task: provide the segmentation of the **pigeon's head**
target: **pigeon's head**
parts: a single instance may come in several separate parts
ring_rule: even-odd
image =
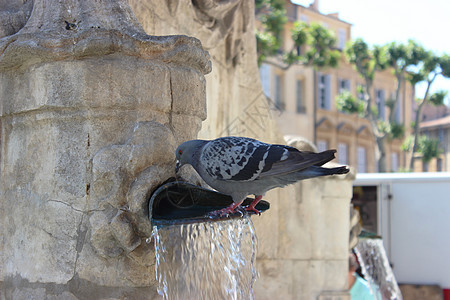
[[[196,151],[200,149],[201,147],[206,141],[200,140],[191,140],[185,142],[178,146],[176,150],[176,173],[183,165],[187,164],[191,164],[192,166],[192,160],[194,155]]]

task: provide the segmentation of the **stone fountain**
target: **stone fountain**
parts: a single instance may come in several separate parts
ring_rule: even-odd
[[[37,0],[33,1],[0,1],[1,15],[9,18],[10,22],[1,23],[0,56],[1,136],[1,195],[0,206],[2,236],[0,277],[2,298],[95,298],[150,297],[156,293],[153,246],[144,242],[153,230],[148,217],[148,199],[153,189],[174,174],[174,148],[181,142],[195,137],[206,117],[204,75],[212,70],[208,56],[197,39],[184,36],[150,36],[145,34],[125,0],[107,1],[81,0]]]
[[[255,137],[268,142],[285,143],[277,131],[267,99],[262,91],[255,56],[253,1],[187,0],[118,0],[112,1],[76,0],[0,0],[0,61],[1,137],[0,220],[2,236],[0,244],[0,298],[13,299],[35,298],[80,299],[157,298],[154,243],[145,243],[153,229],[148,218],[148,200],[155,189],[174,174],[174,147],[183,141],[196,137],[201,127],[200,137],[211,138],[226,135],[239,135]],[[254,219],[260,242],[257,260],[259,277],[255,284],[255,298],[260,299],[331,299],[348,299],[346,288],[349,219],[348,206],[351,196],[351,177],[308,180],[286,189],[271,191],[267,196],[273,206],[263,217]],[[212,234],[216,232],[204,224],[197,227]],[[244,219],[242,234],[248,235],[249,228]],[[201,46],[210,52],[214,67],[211,73],[210,57]],[[202,124],[207,115],[205,93],[208,94],[208,119]],[[179,33],[197,37],[177,36],[164,36]],[[128,4],[132,6],[140,22],[135,17]]]

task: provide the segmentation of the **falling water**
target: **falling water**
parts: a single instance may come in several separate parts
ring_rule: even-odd
[[[362,269],[363,274],[365,278],[369,283],[373,292],[378,290],[383,300],[387,299],[394,300],[402,300],[402,296],[389,262],[384,248],[382,239],[371,239],[361,238],[357,246],[354,248]]]
[[[255,261],[257,244],[257,238],[249,216],[235,219],[222,221],[153,227],[153,238],[155,242],[156,264],[156,273],[158,284],[158,292],[166,299],[253,299],[253,285],[256,279]]]

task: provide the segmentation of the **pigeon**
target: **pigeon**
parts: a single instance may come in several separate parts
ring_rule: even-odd
[[[301,180],[322,176],[348,173],[349,169],[345,166],[330,168],[320,167],[324,164],[335,158],[336,150],[328,150],[318,153],[306,151],[302,151],[290,146],[265,143],[251,138],[230,136],[218,138],[214,140],[190,140],[183,143],[176,148],[176,173],[184,164],[190,164],[207,184],[218,191],[232,197],[233,205],[216,212],[221,216],[235,213],[247,196],[253,194],[255,198],[245,210],[261,214],[255,207],[267,191],[277,187],[283,187]]]

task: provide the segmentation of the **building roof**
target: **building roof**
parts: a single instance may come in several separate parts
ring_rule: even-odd
[[[450,115],[437,119],[424,122],[421,123],[420,126],[421,129],[430,129],[440,127],[450,127]]]

